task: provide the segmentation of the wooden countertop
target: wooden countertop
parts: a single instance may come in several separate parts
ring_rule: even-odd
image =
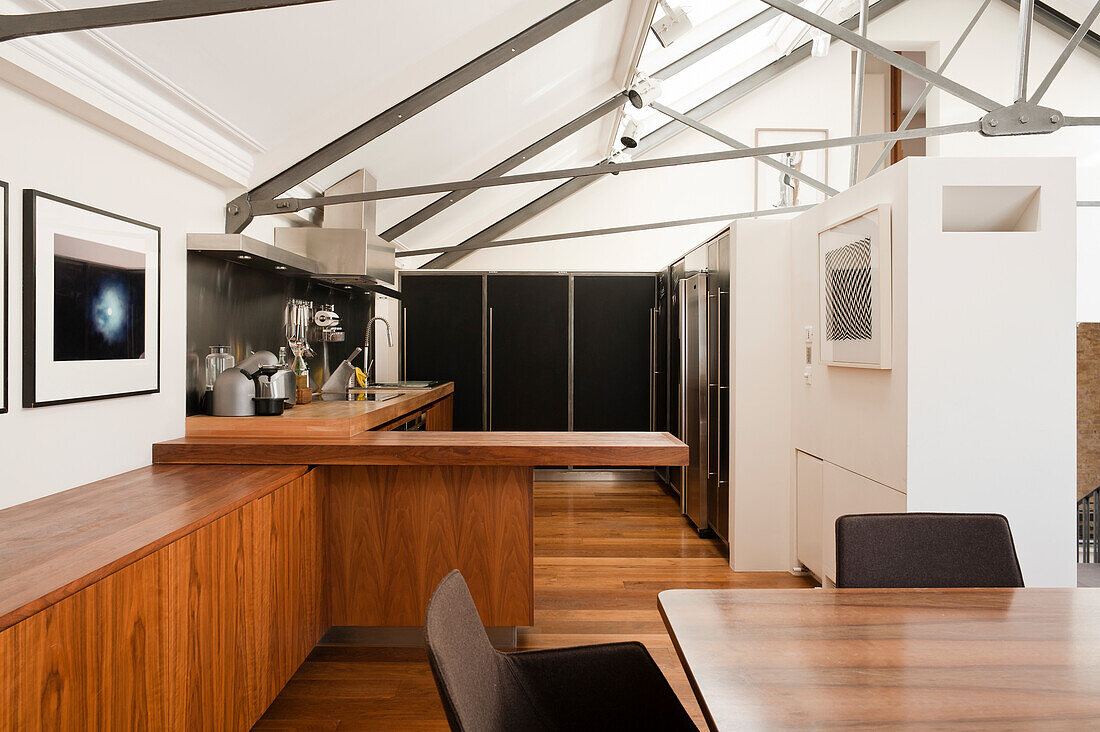
[[[190,466],[150,466],[8,508],[0,511],[0,631],[5,629],[255,499],[262,497],[307,472],[304,466],[237,467],[198,465]]]
[[[659,607],[711,729],[987,729],[1094,729],[1100,717],[1100,589],[1013,589],[830,590],[668,590],[659,594]]]
[[[211,437],[232,438],[245,436],[256,437],[317,437],[336,438],[347,437],[376,428],[426,406],[454,392],[453,381],[429,389],[371,389],[372,392],[400,392],[401,396],[382,402],[352,401],[321,401],[316,398],[312,403],[294,406],[279,416],[265,417],[231,417],[193,416],[186,419],[185,434],[190,437]]]
[[[363,432],[348,438],[326,439],[312,437],[258,439],[249,437],[227,438],[186,437],[153,445],[153,462],[158,463],[349,465],[434,465],[627,466],[686,465],[689,460],[688,446],[668,433],[650,432],[439,432]]]

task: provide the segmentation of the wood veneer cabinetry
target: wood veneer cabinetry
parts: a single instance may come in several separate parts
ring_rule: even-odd
[[[327,595],[334,626],[422,626],[428,600],[439,581],[452,569],[461,569],[487,626],[529,625],[533,623],[533,469],[529,467],[475,466],[347,466],[329,466],[316,469],[325,486],[324,517],[326,536]]]
[[[165,620],[167,604],[165,555],[159,552],[137,562],[0,633],[0,659],[11,667],[0,695],[4,711],[3,728],[13,730],[62,730],[95,729],[159,730],[168,728],[170,693],[170,651]]]
[[[135,729],[248,729],[260,716],[329,626],[322,614],[321,518],[317,477],[312,472],[247,503],[0,632],[0,729]]]
[[[169,610],[170,654],[177,681],[173,694],[171,729],[247,729],[257,720],[328,627],[321,614],[321,531],[317,478],[311,473],[172,544],[168,549],[171,601]]]

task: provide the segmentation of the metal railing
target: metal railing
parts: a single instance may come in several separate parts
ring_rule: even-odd
[[[1100,509],[1100,485],[1077,501],[1077,529],[1078,563],[1100,563],[1100,545],[1098,545],[1098,509]]]

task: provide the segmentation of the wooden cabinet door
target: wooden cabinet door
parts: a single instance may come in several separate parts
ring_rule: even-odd
[[[163,620],[167,598],[164,585],[165,555],[159,551],[115,573],[0,633],[0,664],[12,663],[5,673],[0,666],[0,680],[5,688],[0,694],[0,729],[27,730],[161,730],[170,728],[166,703],[171,670],[166,660],[168,639]]]
[[[483,275],[435,275],[413,276],[406,275],[401,278],[402,304],[404,311],[402,336],[403,342],[402,366],[404,378],[410,380],[449,380],[455,383],[453,414],[454,428],[458,430],[480,430],[485,429],[483,393],[483,338],[484,320]]]
[[[569,374],[569,285],[567,276],[545,275],[490,275],[487,282],[490,351],[489,392],[490,430],[568,430]],[[456,430],[458,426],[458,414],[456,401]]]

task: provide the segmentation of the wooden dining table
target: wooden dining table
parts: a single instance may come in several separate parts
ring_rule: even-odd
[[[1100,589],[1028,589],[800,590],[668,590],[659,594],[659,609],[711,730],[783,730],[804,728],[1037,729],[1100,729]]]

